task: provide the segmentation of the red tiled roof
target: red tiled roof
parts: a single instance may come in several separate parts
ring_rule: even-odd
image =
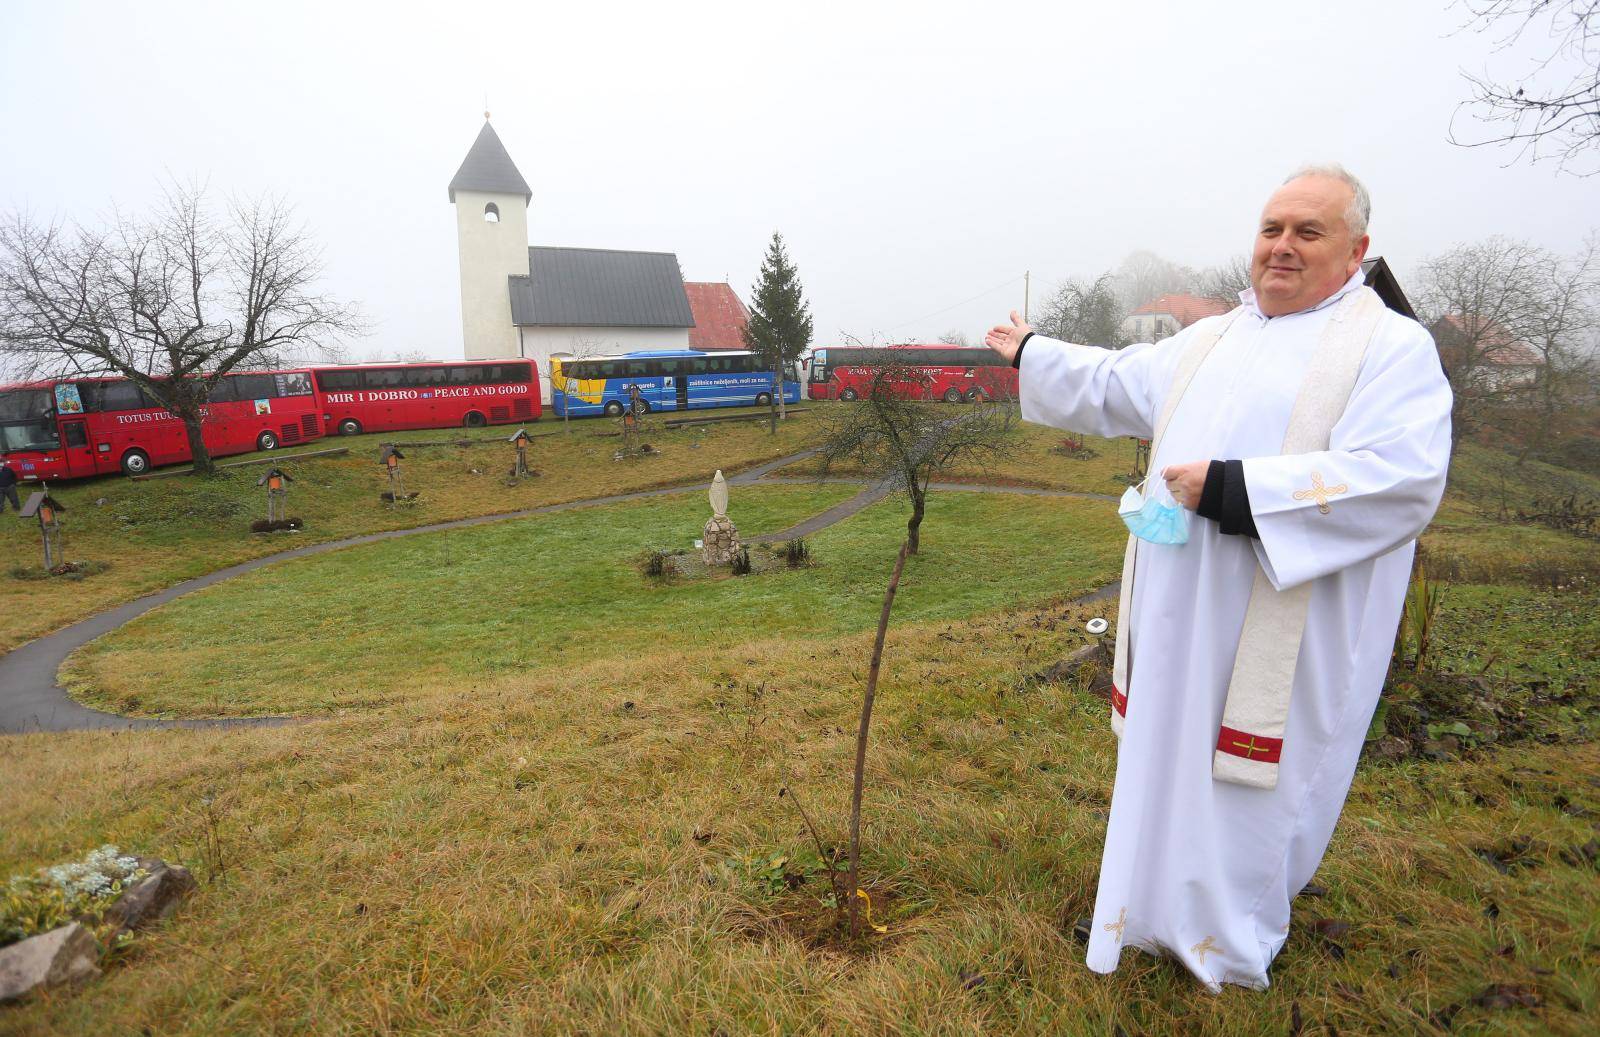
[[[1489,319],[1484,318],[1477,344],[1484,362],[1500,366],[1522,366],[1539,365],[1544,362],[1543,358],[1533,347],[1518,339],[1504,327]],[[1448,314],[1439,321],[1457,334],[1470,339],[1475,328],[1475,321],[1457,314]]]
[[[727,282],[685,282],[684,286],[695,325],[689,329],[689,348],[697,350],[737,350],[746,348],[742,334],[748,322],[748,310]]]
[[[1180,326],[1185,328],[1206,317],[1229,313],[1230,307],[1219,301],[1186,294],[1165,294],[1133,310],[1131,316],[1169,314],[1177,320]]]

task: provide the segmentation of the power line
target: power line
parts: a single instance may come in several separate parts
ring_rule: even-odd
[[[1000,290],[1014,285],[1019,281],[1023,280],[1025,275],[1017,275],[999,284],[972,297],[938,310],[884,329],[885,333],[892,332],[913,324],[932,318],[979,300]]]

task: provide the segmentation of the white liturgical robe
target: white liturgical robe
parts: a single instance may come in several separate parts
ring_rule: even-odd
[[[1129,668],[1115,781],[1087,957],[1094,971],[1113,972],[1125,945],[1172,954],[1214,992],[1225,982],[1260,988],[1288,933],[1291,901],[1311,879],[1333,834],[1387,670],[1417,537],[1432,517],[1442,496],[1449,460],[1451,393],[1430,335],[1418,323],[1385,309],[1367,346],[1351,396],[1323,451],[1281,454],[1292,408],[1334,304],[1364,282],[1359,272],[1333,296],[1312,309],[1268,319],[1249,293],[1184,392],[1149,467],[1154,479],[1167,464],[1242,459],[1250,511],[1260,538],[1222,534],[1217,523],[1191,514],[1189,541],[1180,547],[1138,542],[1128,628]],[[1149,437],[1194,326],[1165,341],[1115,351],[1031,337],[1019,367],[1023,417],[1030,421],[1095,435]],[[1213,779],[1213,758],[1246,611],[1258,568],[1278,591],[1311,581],[1308,616],[1295,668],[1275,788],[1259,788]]]

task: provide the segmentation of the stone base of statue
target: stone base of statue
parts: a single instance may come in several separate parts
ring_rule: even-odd
[[[711,517],[704,526],[703,535],[702,560],[708,566],[721,566],[730,565],[740,549],[739,533],[731,519],[724,515]]]

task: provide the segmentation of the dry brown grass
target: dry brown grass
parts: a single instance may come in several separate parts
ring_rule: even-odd
[[[493,681],[420,686],[393,708],[272,730],[27,736],[6,741],[0,785],[24,792],[0,803],[0,863],[18,871],[105,841],[195,863],[203,885],[195,898],[102,980],[0,1014],[0,1030],[22,1033],[714,1033],[1110,1033],[1285,1033],[1295,1004],[1313,1033],[1326,1022],[1345,1034],[1414,1031],[1430,1013],[1459,1003],[1457,1021],[1511,1033],[1576,1032],[1597,1006],[1594,868],[1564,862],[1558,851],[1592,837],[1592,821],[1557,809],[1557,793],[1594,809],[1600,761],[1591,745],[1507,752],[1486,763],[1364,770],[1319,879],[1329,896],[1301,903],[1270,992],[1206,995],[1176,966],[1130,952],[1114,978],[1089,974],[1070,929],[1092,901],[1114,756],[1100,700],[1025,677],[1078,643],[1086,609],[1058,605],[1017,615],[903,628],[891,634],[869,771],[864,862],[872,886],[894,894],[889,936],[867,957],[816,950],[782,923],[793,897],[772,897],[719,865],[732,856],[803,852],[810,840],[779,788],[800,788],[829,841],[841,841],[865,634],[832,644],[769,640],[639,658],[610,658]],[[1502,876],[1473,854],[1475,847],[1521,832],[1550,847],[1534,864]],[[1531,984],[1545,1003],[1539,1010],[1475,1008],[1469,1000],[1491,982]],[[718,709],[729,681],[766,681],[759,726]],[[1307,926],[1321,914],[1352,921],[1347,957],[1336,961]]]

